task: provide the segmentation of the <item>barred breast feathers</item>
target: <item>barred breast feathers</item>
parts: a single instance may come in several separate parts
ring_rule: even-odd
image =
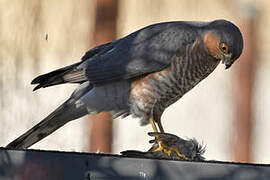
[[[217,64],[207,53],[204,48],[205,48],[203,42],[201,38],[197,38],[197,40],[192,44],[187,45],[185,51],[180,53],[176,56],[174,60],[169,67],[158,72],[152,73],[133,82],[130,94],[130,110],[134,117],[141,117],[141,124],[144,125],[149,123],[149,117],[153,112],[153,115],[157,117],[161,116],[164,110],[183,96],[187,92],[191,89],[213,71]]]

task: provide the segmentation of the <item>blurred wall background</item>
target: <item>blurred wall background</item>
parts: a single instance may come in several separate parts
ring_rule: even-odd
[[[76,85],[69,85],[59,86],[43,89],[33,93],[30,83],[35,76],[72,63],[78,61],[85,51],[93,46],[93,31],[96,1],[70,1],[62,0],[54,1],[16,0],[12,1],[0,0],[0,128],[0,146],[4,146],[38,122],[52,111],[66,99],[76,87]],[[244,1],[222,0],[218,1],[210,0],[203,1],[195,0],[185,1],[173,0],[169,1],[161,0],[127,1],[118,0],[117,37],[122,37],[147,25],[163,21],[192,20],[208,21],[221,18],[229,20],[238,25],[245,30],[241,23],[246,18],[255,18],[255,27],[256,41],[252,42],[257,50],[257,57],[252,60],[256,62],[252,96],[252,118],[251,161],[270,163],[270,143],[268,139],[270,135],[270,113],[269,109],[270,105],[270,61],[268,61],[270,44],[270,2],[266,0]],[[163,116],[163,120],[165,131],[184,137],[190,138],[194,137],[206,145],[206,159],[233,160],[233,146],[236,134],[234,133],[236,108],[234,93],[237,67],[241,63],[237,62],[230,70],[225,71],[223,66],[219,66],[210,76],[166,111]],[[88,117],[83,119],[71,122],[31,148],[40,149],[75,151],[87,151],[89,147],[89,138]],[[149,148],[147,132],[152,131],[150,126],[140,127],[138,120],[129,117],[124,119],[115,119],[113,125],[114,132],[112,145],[114,154],[129,149],[147,150]]]

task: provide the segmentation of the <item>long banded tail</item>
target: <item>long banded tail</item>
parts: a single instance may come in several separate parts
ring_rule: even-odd
[[[6,146],[7,148],[24,149],[25,149],[46,137],[68,122],[83,116],[87,114],[87,110],[83,107],[79,108],[74,104],[70,104],[69,101],[67,101],[59,107],[48,116],[39,123],[22,135],[16,139]]]

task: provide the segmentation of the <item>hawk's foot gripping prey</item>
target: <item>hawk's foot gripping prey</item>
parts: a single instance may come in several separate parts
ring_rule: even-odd
[[[130,157],[138,157],[142,158],[146,157],[151,158],[158,158],[167,159],[182,160],[199,161],[203,161],[205,158],[202,156],[205,151],[204,147],[199,144],[195,139],[188,139],[186,140],[179,137],[175,135],[167,133],[158,133],[160,139],[158,141],[155,139],[149,142],[154,144],[152,146],[148,151],[144,152],[133,150],[129,150],[121,152],[122,155]],[[159,143],[163,143],[162,147],[163,146],[169,147],[162,150],[156,150],[161,148],[160,147]],[[157,135],[157,133],[152,132],[154,133],[147,133],[152,137]]]
[[[73,64],[39,76],[34,79],[31,83],[37,85],[33,90],[66,83],[77,83],[78,87],[73,93],[69,99],[35,126],[9,144],[7,147],[14,148],[27,148],[49,135],[62,126],[71,121],[79,118],[88,114],[102,112],[111,112],[114,118],[121,116],[125,117],[129,115],[140,119],[142,125],[150,124],[158,124],[160,132],[164,132],[160,119],[165,109],[178,100],[186,93],[213,72],[220,62],[224,63],[227,70],[238,59],[242,52],[243,46],[243,41],[241,33],[237,26],[230,22],[225,20],[217,20],[210,22],[199,22],[181,21],[167,22],[155,24],[143,28],[115,41],[100,45],[88,51],[79,62]],[[160,147],[173,154],[175,150],[162,146],[162,143]],[[154,132],[158,132],[157,128],[154,128]]]
[[[159,140],[158,138],[158,141],[157,139],[158,147],[155,148],[151,151],[155,153],[156,152],[160,151],[164,153],[169,157],[171,157],[172,153],[176,153],[177,156],[181,159],[188,160],[188,158],[180,153],[179,150],[173,147],[172,148],[172,144],[175,144],[172,142],[168,143],[171,145],[165,145],[162,140],[161,141],[158,135]]]
[[[181,154],[177,148],[173,147],[177,141],[177,140],[176,136],[170,136],[174,138],[168,138],[169,134],[165,134],[164,130],[161,123],[160,118],[158,121],[158,125],[160,132],[160,134],[155,124],[155,121],[151,118],[150,117],[150,122],[154,131],[154,133],[149,133],[150,136],[155,136],[155,143],[151,151],[155,153],[156,152],[160,151],[163,153],[167,154],[168,157],[171,157],[171,154],[174,153],[181,159],[189,160],[188,159],[188,158]],[[155,145],[158,145],[156,148]],[[166,143],[163,142],[166,141]],[[153,143],[152,140],[151,142]]]

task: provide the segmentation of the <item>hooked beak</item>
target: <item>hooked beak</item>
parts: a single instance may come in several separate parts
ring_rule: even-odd
[[[222,60],[222,63],[225,64],[225,69],[229,69],[232,65],[234,62],[235,61],[231,59],[231,53],[230,55],[224,56]]]
[[[226,62],[225,65],[226,66],[225,69],[227,69],[231,67],[233,63],[233,61],[229,62]]]

